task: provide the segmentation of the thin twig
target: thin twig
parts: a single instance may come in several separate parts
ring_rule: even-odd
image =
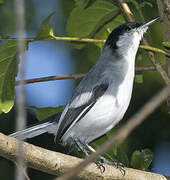
[[[27,170],[27,168],[24,168],[24,173],[26,180],[31,180],[28,175]]]
[[[144,121],[144,119],[156,109],[170,94],[170,85],[165,87],[158,93],[158,94],[153,97],[150,101],[146,103],[144,107],[137,112],[134,116],[127,121],[127,123],[118,130],[113,137],[112,137],[99,147],[96,152],[91,154],[88,158],[79,164],[75,167],[71,169],[61,177],[57,178],[57,180],[67,180],[71,179],[75,176],[82,171],[82,169],[86,167],[89,164],[94,161],[101,155],[106,152],[109,148],[113,147],[115,144],[119,143],[129,135],[132,131],[134,129],[140,124]]]
[[[86,74],[84,73],[80,73],[82,74],[76,74],[66,75],[54,76],[50,76],[38,78],[36,78],[24,80],[24,84],[36,83],[41,82],[51,81],[56,80],[71,79],[76,79],[83,78]],[[153,66],[138,66],[140,67],[136,67],[136,71],[148,71],[155,70],[155,67]],[[17,87],[20,83],[19,79],[18,82],[17,80],[15,84]]]
[[[127,3],[123,0],[117,0],[117,2],[125,18],[126,19],[131,22],[134,21],[133,14],[130,9]]]
[[[58,37],[53,35],[53,36],[46,38],[39,39],[35,38],[25,38],[24,40],[28,42],[41,41],[56,40],[67,41],[80,42],[84,42],[88,43],[86,42],[97,43],[104,43],[107,41],[105,40],[93,39],[89,38],[85,38],[71,37]],[[161,53],[167,56],[170,56],[170,54],[164,50],[157,48],[149,46],[143,45],[138,46],[143,49],[144,49],[155,52]],[[0,38],[0,41],[9,40],[16,40],[16,38],[10,38],[6,37],[8,38]]]
[[[167,52],[161,49],[153,47],[149,45],[140,45],[139,47],[143,49],[144,49],[155,52],[161,53],[167,56],[170,56],[170,54]]]
[[[168,19],[170,20],[170,15],[169,17],[170,13],[170,5],[168,1],[169,0],[162,0],[162,3],[164,7],[164,10],[167,14]]]
[[[33,37],[31,38],[25,38],[25,41],[29,42],[40,41],[54,40],[69,41],[83,42],[87,42],[100,43],[105,43],[106,40],[95,39],[89,38],[72,37],[59,37],[54,35],[46,38],[44,38],[38,39]],[[16,38],[3,37],[5,38],[0,38],[0,41],[12,40],[16,40]]]
[[[170,79],[167,74],[165,70],[164,70],[162,66],[156,58],[153,52],[149,51],[148,50],[148,54],[150,58],[150,59],[154,65],[156,69],[160,74],[166,85],[167,83],[167,85],[170,84]],[[143,41],[144,44],[148,46],[149,45],[147,41],[146,40],[145,38]]]
[[[24,129],[26,125],[26,114],[24,106],[25,106],[25,99],[24,84],[25,64],[25,38],[24,40],[25,34],[25,5],[23,0],[17,0],[15,1],[16,21],[17,26],[16,28],[16,32],[18,32],[17,44],[18,50],[18,60],[20,63],[20,75],[19,73],[20,80],[19,84],[20,86],[18,90],[18,94],[16,99],[17,111],[16,126],[16,130],[18,131]],[[24,176],[24,172],[25,164],[23,154],[23,143],[20,141],[18,144],[18,149],[19,155],[17,158],[17,165],[15,177],[16,180],[24,180],[25,174]]]
[[[155,70],[155,67],[153,66],[138,66],[134,69],[137,71],[148,71]]]
[[[170,41],[170,0],[157,0],[157,4],[160,16],[161,16],[162,21],[161,21],[163,36],[163,41]],[[170,56],[168,57],[167,55],[166,60],[166,64],[165,69],[170,79]],[[170,114],[170,95],[167,99],[167,104],[169,111],[169,116]],[[166,49],[169,53],[170,53],[170,48],[169,51],[168,50],[168,48]]]
[[[96,39],[86,38],[72,37],[57,37],[53,35],[52,38],[53,40],[57,40],[70,41],[82,42],[86,42],[101,43],[105,43],[106,40],[102,40]]]
[[[34,83],[40,82],[51,81],[55,80],[70,79],[76,79],[81,78],[85,76],[85,74],[81,73],[83,74],[76,74],[68,75],[54,76],[50,76],[38,78],[30,79],[24,81],[25,84]],[[20,81],[16,81],[16,86],[18,86]]]

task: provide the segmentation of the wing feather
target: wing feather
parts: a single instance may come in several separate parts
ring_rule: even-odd
[[[108,84],[100,84],[93,88],[92,94],[90,99],[84,104],[78,107],[74,108],[68,108],[68,109],[60,124],[57,132],[56,141],[59,141],[64,134],[65,133],[75,124],[83,118],[90,110],[101,96],[104,94],[108,87]]]

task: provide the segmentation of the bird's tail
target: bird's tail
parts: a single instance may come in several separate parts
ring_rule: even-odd
[[[18,139],[23,140],[30,138],[32,138],[45,133],[47,132],[48,133],[56,135],[57,129],[58,120],[59,120],[61,113],[56,114],[58,115],[54,115],[43,121],[39,121],[41,122],[37,124],[23,130],[10,134],[9,136],[14,137]]]

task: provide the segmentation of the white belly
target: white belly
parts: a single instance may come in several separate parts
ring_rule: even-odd
[[[109,95],[112,94],[110,91],[106,91],[105,96],[102,96],[85,116],[71,128],[65,134],[62,138],[62,140],[66,142],[71,136],[74,140],[74,138],[78,138],[82,141],[86,143],[88,143],[108,132],[110,130],[121,120],[128,107],[130,101],[132,89],[132,86],[133,82],[131,82],[131,86],[129,83],[128,90],[126,86],[126,89],[123,82],[123,84],[119,86],[116,97]]]

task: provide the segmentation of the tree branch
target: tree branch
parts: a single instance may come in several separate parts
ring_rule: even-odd
[[[85,74],[81,73],[83,74],[76,74],[68,75],[54,76],[50,76],[38,78],[30,79],[24,81],[25,84],[35,83],[40,82],[50,81],[55,80],[70,79],[76,79],[81,78],[85,76]],[[16,86],[18,86],[20,81],[16,81]]]
[[[79,164],[82,160],[78,158],[71,156],[52,151],[48,150],[24,142],[23,145],[24,159],[28,166],[29,167],[49,174],[58,175],[62,174],[67,170]],[[78,179],[91,180],[102,179],[117,180],[121,180],[122,178],[125,180],[140,180],[138,179],[147,180],[168,180],[164,176],[159,174],[148,172],[138,170],[129,168],[126,168],[126,174],[123,178],[121,171],[112,166],[106,165],[105,164],[106,169],[104,173],[101,173],[100,171],[94,163],[92,163],[87,167],[83,170],[81,172],[78,176]],[[18,141],[17,139],[6,136],[1,133],[0,134],[0,156],[1,156],[15,162],[18,156],[17,150],[18,148]]]
[[[84,42],[99,43],[104,43],[107,41],[105,40],[94,39],[88,38],[70,37],[58,37],[53,35],[53,36],[46,38],[39,39],[35,38],[25,38],[24,40],[28,42],[40,41],[55,40],[67,41],[80,42]],[[167,56],[170,56],[170,54],[164,50],[157,48],[149,46],[143,45],[138,46],[143,49],[144,49],[155,52],[161,53]],[[16,38],[0,38],[0,41],[9,40],[16,40]]]
[[[28,84],[32,83],[43,82],[56,80],[69,79],[77,79],[82,78],[87,74],[83,73],[82,73],[80,74],[65,75],[57,76],[50,76],[38,78],[28,79],[24,81],[24,84]],[[136,67],[136,71],[146,71],[155,70],[155,67],[153,66],[138,66],[140,67]],[[20,83],[20,81],[16,81],[15,85],[18,86]]]
[[[165,55],[170,57],[170,53],[167,52],[167,51],[157,48],[153,47],[149,45],[150,46],[146,45],[140,45],[139,47],[143,49],[155,52],[161,53]]]
[[[163,21],[161,22],[163,34],[163,40],[166,41],[170,41],[170,0],[157,0],[158,8],[160,15]],[[170,57],[166,57],[166,71],[169,77],[170,77]],[[167,99],[167,103],[169,110],[169,115],[170,113],[170,95]],[[170,53],[170,50],[169,51]]]

